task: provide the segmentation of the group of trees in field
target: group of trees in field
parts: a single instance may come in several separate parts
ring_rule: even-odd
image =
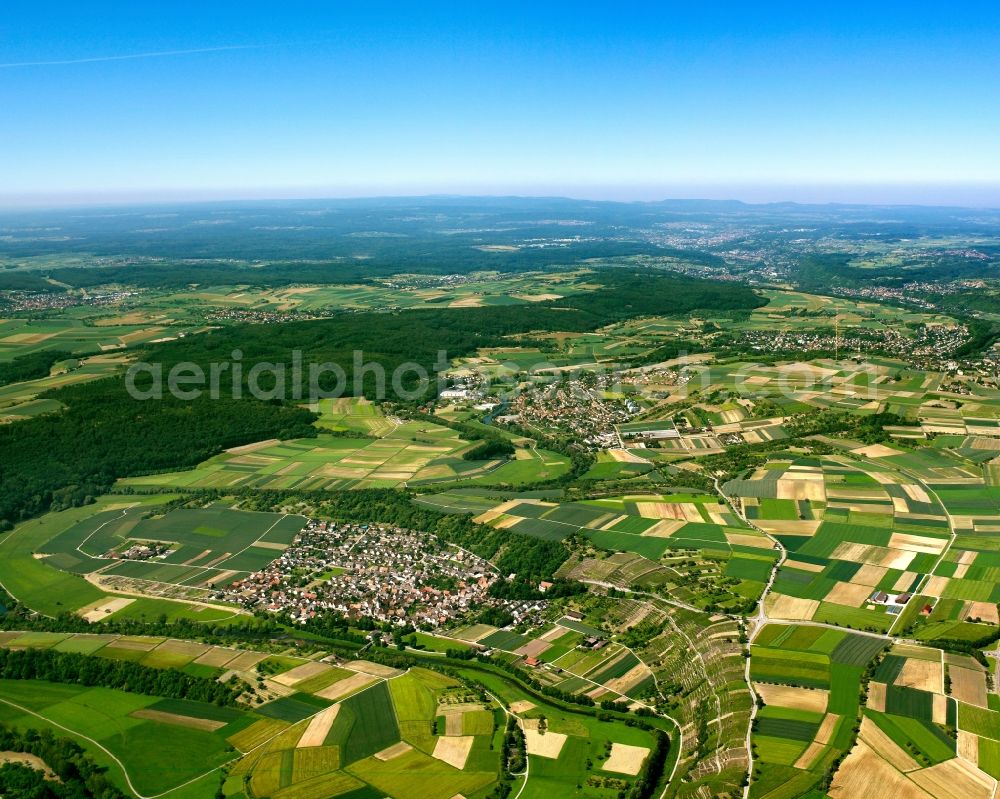
[[[234,705],[241,691],[211,678],[192,676],[178,670],[153,668],[136,663],[89,656],[77,653],[32,648],[21,650],[0,649],[0,679],[35,680],[110,688],[159,697],[196,700],[221,705]]]
[[[53,365],[59,362],[73,358],[73,354],[65,350],[43,350],[18,356],[7,362],[0,362],[0,387],[14,383],[42,378],[48,376]]]
[[[58,780],[48,779],[44,770],[11,761],[0,766],[0,794],[7,799],[125,799],[126,795],[106,777],[106,768],[98,765],[73,739],[58,737],[50,730],[14,729],[0,723],[0,751],[24,753],[39,757]]]

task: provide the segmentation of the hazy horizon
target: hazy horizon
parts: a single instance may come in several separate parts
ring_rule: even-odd
[[[943,9],[936,3],[838,4],[835,10],[780,2],[758,7],[730,4],[694,8],[679,4],[634,4],[627,13],[589,4],[506,4],[502,6],[380,3],[280,9],[254,1],[190,9],[180,4],[136,11],[126,4],[101,3],[101,13],[73,3],[12,7],[0,22],[1,151],[4,158],[0,203],[25,206],[212,198],[352,196],[424,194],[552,194],[619,200],[688,196],[764,201],[1000,205],[1000,53],[995,46],[1000,17],[995,4],[973,2]]]
[[[559,199],[600,202],[645,203],[684,201],[738,202],[753,205],[773,204],[946,207],[1000,210],[1000,183],[992,184],[916,185],[789,185],[649,186],[382,186],[339,188],[333,187],[282,187],[251,189],[149,190],[23,194],[0,193],[0,210],[4,211],[121,206],[166,205],[237,202],[287,202],[317,200],[359,200],[452,197],[460,199],[488,198]]]

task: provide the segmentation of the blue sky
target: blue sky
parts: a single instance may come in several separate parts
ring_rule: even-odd
[[[365,195],[426,192],[559,194],[622,198],[702,196],[762,199],[1000,202],[1000,4],[977,3],[717,3],[324,2],[29,3],[12,0],[0,8],[0,193],[12,202],[51,198]]]

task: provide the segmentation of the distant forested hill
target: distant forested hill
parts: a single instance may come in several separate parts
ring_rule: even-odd
[[[503,336],[551,331],[588,331],[617,320],[649,315],[685,315],[697,309],[744,311],[764,304],[764,300],[747,287],[658,273],[606,270],[594,276],[604,288],[559,300],[529,305],[459,309],[424,309],[388,314],[370,313],[348,314],[325,320],[263,325],[239,325],[151,347],[144,355],[146,361],[163,364],[164,374],[174,363],[191,362],[202,365],[230,361],[234,349],[241,350],[245,376],[256,362],[290,363],[292,349],[301,351],[305,363],[333,361],[351,375],[355,351],[363,351],[365,363],[380,363],[387,373],[406,362],[419,363],[431,374],[442,350],[450,357],[472,354],[479,347],[511,343]],[[121,377],[61,389],[45,394],[64,403],[69,410],[0,426],[0,520],[14,521],[55,508],[78,504],[111,485],[116,478],[149,471],[194,465],[227,447],[262,439],[315,435],[311,414],[290,404],[244,399],[132,400]],[[367,395],[376,397],[373,376],[361,386]],[[436,387],[430,385],[424,395],[432,395]]]

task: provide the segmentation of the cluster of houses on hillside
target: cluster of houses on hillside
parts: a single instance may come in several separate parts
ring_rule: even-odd
[[[517,617],[528,611],[520,605],[489,597],[488,590],[499,577],[494,568],[485,560],[465,550],[445,543],[430,533],[383,525],[345,524],[311,520],[282,555],[266,568],[228,586],[223,597],[248,609],[283,613],[301,623],[326,612],[336,612],[355,622],[367,618],[377,622],[435,629],[487,606],[504,605]]]

